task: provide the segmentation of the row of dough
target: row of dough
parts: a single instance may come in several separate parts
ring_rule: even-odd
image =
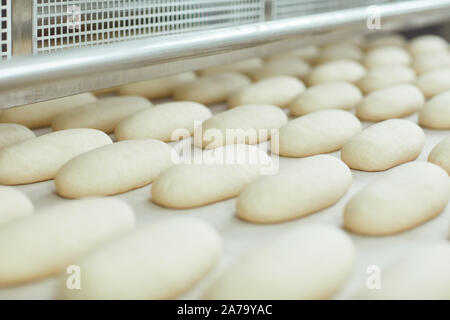
[[[174,218],[135,230],[135,219],[132,209],[119,200],[108,198],[80,200],[44,209],[32,217],[21,219],[0,228],[0,286],[9,286],[21,284],[64,273],[71,266],[76,266],[82,273],[82,288],[71,291],[69,275],[61,275],[56,298],[71,299],[165,299],[178,297],[207,275],[218,263],[222,254],[222,240],[215,230],[200,220],[189,218]],[[331,299],[348,279],[354,269],[355,261],[355,249],[350,239],[341,230],[321,224],[293,229],[237,261],[218,276],[206,290],[203,297],[209,299]],[[368,291],[363,283],[356,298],[403,299],[408,298],[449,299],[450,283],[442,281],[450,276],[450,250],[447,243],[430,247],[411,256],[403,263],[383,273],[383,290]]]

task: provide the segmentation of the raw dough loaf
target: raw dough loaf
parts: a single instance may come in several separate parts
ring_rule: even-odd
[[[0,150],[8,146],[30,139],[35,138],[34,132],[24,126],[17,124],[0,124]]]
[[[244,87],[248,86],[251,82],[245,75],[234,72],[228,72],[226,73],[212,74],[197,79],[179,87],[175,91],[174,96],[176,100],[183,101],[193,101],[207,105],[212,104],[221,103],[227,100],[230,95]]]
[[[328,155],[320,155],[298,160],[294,165],[274,176],[262,177],[242,190],[237,202],[237,216],[244,220],[255,223],[276,223],[299,218],[326,208],[336,203],[346,192],[352,181],[352,175],[350,170],[343,162],[336,158]]]
[[[450,67],[445,69],[439,69],[434,71],[428,72],[424,74],[417,79],[417,85],[422,91],[427,98],[430,98],[435,96],[446,91],[450,91]]]
[[[402,84],[384,88],[372,92],[366,96],[360,104],[356,108],[356,116],[362,120],[371,121],[380,121],[395,118],[405,117],[411,115],[424,106],[425,102],[425,98],[421,91],[415,86],[408,84]]]
[[[353,270],[355,262],[355,249],[351,240],[344,232],[329,226],[314,225],[294,228],[265,246],[239,260],[219,277],[206,292],[205,298],[209,299],[232,300],[252,300],[297,299],[301,300],[312,299],[331,299],[347,280]]]
[[[263,66],[250,72],[249,75],[253,81],[257,81],[262,79],[267,78],[278,76],[289,76],[296,77],[301,79],[305,79],[309,74],[311,70],[310,65],[306,62],[300,59],[296,58],[288,58],[290,59],[277,60],[267,63]]]
[[[67,299],[171,299],[175,298],[187,290],[206,275],[218,261],[222,253],[222,242],[220,237],[214,229],[204,222],[198,219],[188,218],[177,218],[157,223],[141,229],[125,237],[118,239],[82,258],[77,263],[82,271],[82,285],[80,290],[66,290],[66,279],[61,279],[58,298]]]
[[[346,59],[337,60],[322,64],[313,69],[308,79],[308,82],[310,86],[328,82],[334,82],[341,81],[353,83],[357,83],[360,79],[364,77],[366,73],[366,69],[359,63],[355,61]]]
[[[252,58],[228,64],[209,68],[199,71],[200,75],[203,76],[213,74],[228,72],[239,72],[248,75],[255,70],[263,66],[265,64],[261,58]]]
[[[93,196],[118,194],[150,184],[161,172],[171,166],[178,160],[174,150],[168,145],[160,141],[148,139],[146,140],[133,140],[118,142],[83,154],[66,163],[58,172],[55,178],[56,193],[66,198],[77,198]]]
[[[231,108],[242,105],[255,104],[271,104],[283,108],[287,106],[296,96],[305,90],[304,84],[296,78],[287,76],[277,76],[279,77],[274,77],[263,79],[253,84],[234,93],[228,100],[228,106]]]
[[[13,220],[19,218],[31,215],[34,211],[33,205],[29,199],[21,192],[15,188],[9,187],[0,186],[0,225],[4,224]]]
[[[207,152],[208,153],[213,152],[217,155],[223,154],[218,160],[209,162],[205,158],[202,164],[183,164],[172,167],[168,169],[158,176],[152,185],[151,192],[152,201],[157,204],[165,207],[181,209],[192,208],[201,206],[231,198],[236,197],[245,186],[256,180],[261,172],[261,168],[271,162],[270,157],[264,152],[256,146],[238,145],[231,145],[224,147],[215,149]]]
[[[429,54],[421,56],[415,59],[413,66],[414,70],[420,75],[432,71],[446,68],[450,68],[450,52],[443,52],[436,54]]]
[[[177,129],[185,129],[185,134],[191,135],[194,130],[195,122],[201,122],[212,117],[211,111],[205,106],[195,102],[170,102],[157,105],[154,107],[136,113],[120,122],[115,131],[115,136],[117,140],[141,139],[146,138],[156,139],[167,142],[178,140],[179,136],[173,136]]]
[[[29,128],[37,128],[51,125],[52,121],[58,114],[74,107],[83,105],[95,102],[98,99],[91,93],[81,94],[42,102],[11,108],[3,110],[0,114],[0,123],[12,123],[21,124]]]
[[[370,50],[371,49],[388,46],[393,46],[404,47],[407,45],[407,41],[404,36],[403,36],[399,34],[374,34],[376,35],[370,37],[367,39],[366,48]]]
[[[277,107],[272,105],[264,105],[244,105],[218,114],[210,119],[205,121],[201,127],[196,128],[194,140],[194,144],[199,147],[206,148],[215,148],[229,144],[243,143],[250,144],[255,144],[269,140],[271,138],[272,130],[276,130],[287,123],[288,119],[284,111]]]
[[[412,54],[417,57],[423,55],[431,54],[435,54],[441,52],[448,52],[449,47],[447,41],[441,37],[434,35],[426,35],[420,36],[415,38],[410,42],[409,49]]]
[[[53,179],[58,171],[66,162],[80,154],[105,145],[112,143],[110,137],[103,132],[93,129],[84,129],[71,129],[49,133],[39,137],[27,140],[0,150],[0,184],[13,185],[26,184]]]
[[[313,112],[320,111],[326,109],[339,109],[350,110],[362,100],[362,94],[359,89],[352,84],[345,82],[331,82],[317,85],[309,88],[295,98],[289,105],[291,115],[295,116],[299,116]]]
[[[359,81],[358,85],[362,92],[366,94],[379,89],[399,84],[404,84],[411,83],[415,82],[416,78],[415,72],[411,68],[404,66],[389,66],[387,67],[380,67],[369,70],[366,76]]]
[[[332,152],[338,150],[350,139],[362,129],[360,121],[352,114],[348,112],[340,110],[326,110],[309,114],[291,121],[281,128],[279,132],[279,154],[283,156],[294,157],[305,157],[317,154]]]
[[[332,61],[345,59],[358,61],[359,62],[363,60],[364,55],[361,49],[358,45],[352,43],[348,43],[342,42],[344,43],[336,43],[324,46],[321,51],[319,56],[317,60],[318,63],[323,63]]]
[[[170,97],[174,94],[175,90],[179,87],[193,81],[197,78],[196,74],[193,72],[185,72],[187,73],[182,73],[171,76],[161,78],[153,79],[141,82],[126,85],[119,88],[118,93],[121,95],[129,95],[133,96],[136,95],[145,97],[148,99],[158,99]]]
[[[419,111],[419,124],[422,126],[434,129],[446,130],[450,130],[450,90],[434,97],[427,102],[424,108]]]
[[[348,142],[344,146],[341,151],[341,158],[350,168],[365,171],[383,171],[406,162],[412,161],[417,158],[422,150],[425,140],[425,136],[421,128],[414,123],[408,120],[398,119],[391,119],[373,125],[356,135]]]
[[[384,47],[380,47],[372,50],[366,55],[364,62],[367,68],[371,68],[393,66],[400,65],[405,66],[409,66],[412,62],[412,58],[408,51],[400,47],[396,46],[388,46]]]
[[[311,63],[315,62],[317,58],[320,53],[320,48],[316,45],[309,45],[307,46],[295,49],[291,51],[277,54],[266,58],[267,62],[294,57],[299,58]]]
[[[29,217],[3,225],[0,234],[0,286],[9,286],[37,280],[45,277],[52,276],[65,271],[65,268],[74,263],[76,259],[109,240],[133,229],[135,224],[135,218],[132,209],[125,203],[116,199],[110,198],[106,199],[92,199],[69,202],[44,209]]]
[[[443,168],[450,176],[450,136],[448,136],[435,146],[431,152],[428,158],[428,161],[437,165]]]
[[[356,295],[355,299],[382,300],[450,300],[450,246],[446,243],[441,244],[427,245],[415,250],[408,256],[399,263],[383,272],[381,276],[381,288],[378,290],[370,290],[365,287]]]
[[[422,161],[414,161],[400,166],[390,171],[385,175],[370,183],[350,199],[344,210],[344,224],[347,229],[359,234],[373,236],[384,236],[406,231],[419,225],[437,216],[446,207],[450,194],[450,183],[448,175],[442,168],[430,163]]]
[[[52,128],[54,131],[75,128],[90,128],[100,130],[106,133],[111,133],[120,121],[134,113],[139,111],[152,105],[148,100],[142,97],[134,96],[129,96],[127,97],[113,97],[105,98],[91,104],[76,107],[59,114],[52,122]]]

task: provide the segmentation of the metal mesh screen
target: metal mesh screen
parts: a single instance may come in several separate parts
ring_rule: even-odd
[[[272,19],[279,19],[306,15],[333,11],[373,5],[386,3],[389,2],[396,2],[396,0],[321,0],[272,0]]]
[[[113,42],[147,37],[164,35],[259,22],[264,20],[265,0],[103,0],[99,1],[81,0],[34,0],[33,16],[34,32],[33,50],[35,54],[52,52],[75,47],[100,45]]]
[[[1,59],[8,59],[11,55],[11,0],[0,0],[0,9],[1,13],[0,24],[0,32],[1,36],[0,40],[1,50]]]

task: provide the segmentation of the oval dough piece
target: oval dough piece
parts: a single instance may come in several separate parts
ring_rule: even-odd
[[[0,114],[0,123],[12,123],[21,124],[29,128],[37,128],[51,125],[54,118],[60,113],[75,107],[95,102],[98,99],[91,93],[81,94],[42,102],[11,108],[3,110]]]
[[[229,144],[243,143],[250,144],[255,144],[270,140],[272,132],[287,123],[288,119],[284,111],[277,107],[272,105],[264,105],[246,105],[231,109],[216,115],[203,123],[201,127],[196,128],[196,132],[194,140],[195,145],[204,148],[215,148]]]
[[[201,76],[220,73],[229,72],[239,72],[248,75],[255,70],[263,66],[265,64],[261,58],[252,58],[228,64],[204,69],[199,72]]]
[[[183,101],[193,101],[207,105],[212,104],[221,103],[227,100],[230,95],[244,87],[250,85],[250,80],[243,74],[232,72],[228,72],[226,73],[212,74],[197,79],[179,87],[175,91],[174,96],[176,100]]]
[[[178,129],[183,130],[183,137],[192,135],[196,122],[200,123],[212,116],[211,110],[203,105],[193,102],[170,102],[157,105],[154,107],[136,113],[120,122],[115,131],[115,136],[117,140],[141,139],[146,138],[156,139],[167,142],[179,140],[180,136],[174,135]]]
[[[15,188],[9,187],[0,186],[0,225],[11,221],[15,219],[31,215],[34,211],[33,205],[26,195],[21,192]]]
[[[279,154],[283,156],[294,157],[305,157],[317,154],[332,152],[338,150],[350,139],[362,129],[360,121],[352,114],[348,112],[340,110],[326,110],[306,115],[291,121],[280,129],[279,134]]]
[[[71,129],[49,133],[39,137],[27,140],[17,144],[5,148],[0,151],[0,184],[13,185],[26,184],[53,179],[60,168],[69,160],[83,153],[111,143],[112,142],[109,136],[102,132],[94,129],[86,129]]]
[[[318,58],[318,63],[323,63],[332,61],[337,60],[341,60],[345,59],[358,61],[358,62],[362,61],[364,55],[361,49],[358,45],[351,43],[347,43],[337,43],[329,45],[323,47]]]
[[[75,128],[90,128],[100,130],[106,133],[111,133],[120,121],[134,113],[135,113],[152,105],[146,98],[135,96],[130,96],[126,97],[113,97],[105,98],[91,104],[76,107],[59,114],[52,122],[52,128],[54,131]]]
[[[341,158],[350,168],[365,171],[383,171],[406,162],[412,161],[417,158],[422,150],[425,140],[425,136],[421,128],[414,123],[408,120],[398,119],[391,119],[372,125],[353,137],[351,140],[344,145],[341,151]]]
[[[61,196],[67,198],[77,198],[104,195],[104,196],[117,194],[129,191],[149,184],[164,170],[171,166],[176,162],[177,158],[176,154],[170,146],[160,141],[148,139],[146,140],[133,140],[118,142],[83,154],[66,163],[58,172],[55,179],[56,192]]]
[[[450,67],[445,69],[439,69],[434,71],[428,72],[424,74],[417,79],[417,85],[422,91],[427,98],[430,98],[435,96],[446,91],[450,91]]]
[[[198,207],[238,196],[239,192],[247,185],[256,180],[261,172],[263,165],[268,164],[272,161],[268,155],[256,146],[238,145],[233,145],[212,150],[207,152],[223,153],[223,155],[219,160],[224,159],[223,162],[215,161],[210,163],[205,160],[205,163],[183,164],[169,168],[159,175],[152,185],[151,192],[152,201],[157,204],[165,207],[181,209]]]
[[[396,46],[386,46],[371,50],[366,56],[364,62],[367,68],[374,68],[379,67],[394,66],[398,65],[407,66],[412,63],[412,58],[408,51],[400,47]]]
[[[388,87],[399,84],[406,84],[415,82],[416,78],[416,74],[411,68],[404,66],[391,66],[387,67],[379,67],[369,70],[365,77],[362,78],[358,85],[363,93],[369,93],[376,90],[383,88]]]
[[[424,108],[419,111],[419,115],[418,119],[420,125],[426,127],[434,129],[446,130],[450,130],[450,91],[447,91],[436,96],[429,100],[426,104]]]
[[[252,71],[249,75],[253,81],[257,81],[266,78],[274,77],[279,76],[290,76],[302,79],[305,79],[310,72],[311,68],[308,63],[300,59],[296,58],[288,58],[290,59],[277,60],[267,63],[263,66],[259,68]]]
[[[380,290],[370,290],[365,287],[356,295],[355,299],[386,300],[450,300],[450,248],[448,243],[433,245],[426,245],[416,249],[413,253],[402,259],[400,263],[382,272],[382,284]]]
[[[206,292],[205,298],[209,299],[230,300],[269,300],[280,299],[291,300],[328,299],[333,297],[350,276],[355,264],[355,249],[351,240],[344,232],[329,226],[314,225],[294,228],[257,250],[239,260],[219,277]]]
[[[450,68],[450,52],[442,52],[444,53],[433,54],[429,54],[421,56],[415,59],[413,66],[414,70],[420,75],[432,71],[446,68]]]
[[[435,146],[431,152],[428,158],[428,161],[437,165],[444,169],[450,176],[450,136],[448,136]]]
[[[287,106],[296,96],[305,90],[304,84],[299,80],[293,77],[285,76],[277,76],[279,77],[274,77],[263,79],[233,94],[228,100],[228,106],[231,108],[242,105],[255,104],[271,104],[283,108]]]
[[[427,162],[417,161],[402,165],[390,171],[385,175],[370,183],[350,199],[344,210],[344,224],[347,229],[359,234],[373,236],[382,236],[400,233],[415,227],[437,216],[446,207],[450,194],[450,183],[448,175],[442,168]]]
[[[316,61],[317,58],[320,53],[320,48],[316,45],[308,45],[303,47],[292,50],[292,51],[280,53],[266,58],[267,62],[271,62],[277,60],[295,57],[296,58],[302,59],[306,61],[311,63]]]
[[[129,95],[133,96],[135,95],[145,97],[148,99],[160,99],[170,97],[173,95],[175,90],[179,87],[193,81],[197,78],[196,74],[193,72],[187,72],[166,77],[154,79],[136,83],[126,85],[119,88],[118,93],[120,95]]]
[[[7,286],[20,284],[55,275],[64,271],[67,266],[73,264],[76,259],[113,238],[132,230],[135,224],[135,218],[132,209],[125,203],[119,200],[108,198],[110,199],[92,199],[69,202],[44,209],[29,217],[17,220],[2,227],[0,234],[0,286]]]
[[[291,115],[295,116],[299,116],[313,112],[320,111],[326,109],[339,109],[350,110],[362,100],[362,94],[359,89],[352,84],[345,82],[331,82],[317,85],[309,88],[295,98],[289,105]]]
[[[407,45],[407,41],[404,36],[403,36],[399,34],[375,34],[375,35],[368,38],[366,45],[367,49],[373,49],[381,47],[389,46],[393,46],[404,47]]]
[[[380,121],[389,119],[406,117],[416,112],[425,105],[425,98],[421,91],[415,86],[407,84],[402,84],[384,88],[374,91],[367,95],[363,100],[356,108],[356,116],[362,120],[371,121]]]
[[[8,123],[4,124],[0,124],[0,150],[11,145],[30,139],[35,138],[34,132],[24,126],[17,124],[11,124]]]
[[[222,253],[222,240],[215,230],[206,223],[198,219],[188,218],[178,218],[156,223],[117,240],[82,258],[75,263],[81,267],[83,283],[80,290],[66,290],[66,279],[62,278],[58,298],[67,299],[117,299],[121,300],[136,299],[171,299],[175,298],[187,290],[206,275],[218,261]]]
[[[410,42],[409,48],[411,53],[415,56],[419,56],[429,54],[435,54],[439,52],[448,52],[448,44],[446,40],[441,37],[434,35],[423,35],[425,36],[420,36],[413,39]]]
[[[328,82],[337,82],[341,81],[353,83],[357,83],[360,79],[364,77],[366,73],[366,69],[359,63],[355,61],[351,60],[337,60],[322,64],[313,69],[308,79],[308,82],[310,86]]]
[[[346,192],[352,181],[352,175],[350,170],[343,162],[336,158],[328,155],[320,155],[297,160],[296,164],[274,176],[262,177],[242,190],[237,202],[237,216],[243,220],[255,223],[276,223],[299,218],[326,208],[336,203]]]

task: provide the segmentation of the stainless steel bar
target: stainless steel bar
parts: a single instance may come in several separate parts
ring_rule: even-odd
[[[12,9],[12,56],[25,55],[32,55],[32,45],[33,19],[32,15],[33,11],[33,1],[27,0],[12,0]]]
[[[304,42],[332,33],[363,33],[370,32],[365,23],[369,15],[365,7],[302,17],[261,23],[223,29],[112,44],[107,46],[72,50],[54,55],[45,55],[37,57],[31,57],[0,63],[0,108],[33,101],[37,101],[75,93],[157,77],[198,68],[199,64],[182,62],[195,61],[203,61],[203,67],[228,61],[214,59],[210,56],[229,54],[237,50],[246,51],[239,59],[251,55],[261,55],[288,47],[288,45],[278,46],[274,42],[290,43],[302,36]],[[450,16],[450,0],[436,0],[432,1],[410,1],[378,6],[382,19],[382,25],[385,30],[406,27],[416,24],[448,20]],[[116,78],[101,85],[98,80],[104,75],[112,75]],[[148,72],[144,75],[137,69],[147,67]],[[267,51],[260,48],[272,45],[272,49]],[[176,70],[169,65],[175,63],[178,67]],[[90,88],[85,87],[85,83],[92,84]],[[204,63],[208,60],[215,61],[210,63]]]

